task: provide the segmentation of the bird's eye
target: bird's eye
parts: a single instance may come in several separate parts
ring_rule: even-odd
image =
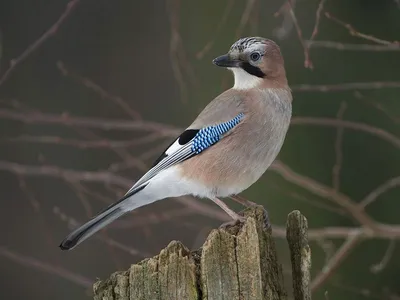
[[[253,52],[252,54],[251,52],[250,58],[252,61],[256,61],[260,59],[261,58],[261,54],[258,52]]]

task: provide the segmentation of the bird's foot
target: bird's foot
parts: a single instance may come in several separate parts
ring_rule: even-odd
[[[226,229],[227,227],[231,227],[244,223],[246,219],[246,217],[239,215],[237,215],[233,220],[226,222],[220,225],[219,228]]]
[[[236,214],[236,212],[234,217],[233,215],[233,220],[224,223],[218,228],[222,228],[225,229],[228,227],[232,227],[237,225],[242,224],[246,221],[247,217],[243,216],[243,215],[246,210],[246,209]],[[271,227],[271,223],[270,223],[268,211],[264,208],[263,209],[264,223],[266,228],[268,229]]]

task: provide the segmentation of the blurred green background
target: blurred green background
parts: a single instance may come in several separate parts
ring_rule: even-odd
[[[124,193],[127,188],[102,179],[92,183],[82,179],[74,181],[60,170],[113,172],[134,182],[170,142],[172,136],[145,129],[147,121],[165,124],[165,128],[185,128],[212,98],[232,85],[232,74],[211,64],[213,58],[226,52],[238,37],[257,35],[274,39],[280,45],[285,61],[288,79],[294,94],[293,117],[322,118],[369,125],[374,128],[362,131],[346,128],[339,132],[337,126],[294,122],[278,159],[299,175],[328,187],[339,186],[338,191],[358,203],[379,186],[399,175],[400,65],[400,49],[382,50],[387,45],[351,35],[348,29],[323,14],[327,12],[363,33],[391,42],[400,40],[400,3],[392,0],[326,0],[322,11],[316,41],[329,41],[344,44],[377,45],[381,51],[357,51],[311,46],[310,57],[314,66],[312,70],[304,67],[304,51],[284,0],[165,1],[81,0],[62,23],[57,32],[19,64],[0,86],[0,223],[1,227],[0,258],[0,296],[5,299],[89,299],[93,281],[157,253],[172,239],[180,240],[192,249],[200,246],[211,229],[222,223],[224,217],[216,207],[202,199],[199,203],[219,214],[215,217],[190,209],[184,202],[192,199],[167,200],[139,209],[71,252],[61,252],[57,245],[77,222],[81,223]],[[399,234],[391,239],[380,236],[359,241],[314,294],[314,299],[325,299],[324,293],[328,291],[329,299],[400,299],[400,248],[397,241]],[[294,184],[271,169],[242,196],[266,206],[273,225],[284,226],[289,211],[299,208],[308,219],[310,228],[339,227],[356,228],[361,226],[347,210],[328,198],[312,192],[309,185]],[[0,78],[11,62],[55,23],[65,10],[68,1],[51,1],[5,0],[0,3],[1,56]],[[388,191],[380,195],[364,212],[375,220],[393,226],[400,223],[400,192],[398,180]],[[327,260],[343,245],[344,238],[331,239],[321,236],[311,241],[313,257],[313,278],[319,275]],[[312,35],[320,0],[298,0],[293,7],[305,41]],[[107,120],[117,120],[124,124],[140,124],[139,130],[107,130],[67,125],[53,120],[66,120],[69,116]],[[285,239],[276,237],[288,285],[290,267]],[[304,91],[304,85],[339,85],[338,90]],[[345,83],[366,82],[357,88],[342,90]],[[105,140],[128,142],[123,147],[101,142]],[[392,87],[373,86],[367,82],[390,82]],[[335,177],[332,170],[339,159],[340,173]],[[44,175],[43,166],[53,168],[52,175]],[[280,16],[273,15],[283,6]],[[237,210],[241,207],[227,201]]]

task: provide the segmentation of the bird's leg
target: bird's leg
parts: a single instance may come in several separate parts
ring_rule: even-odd
[[[211,198],[210,199],[227,213],[232,219],[236,220],[240,219],[239,220],[243,219],[243,217],[239,215],[228,207],[224,202],[219,199],[215,197]]]
[[[251,207],[257,205],[256,203],[239,196],[240,195],[236,195],[229,197],[236,202],[246,207]]]
[[[244,222],[245,218],[244,217],[239,215],[228,207],[224,202],[219,199],[215,197],[211,198],[210,199],[227,213],[233,220],[222,224],[220,227],[220,228],[224,228],[229,226],[233,226],[241,222]]]
[[[236,202],[248,208],[248,207],[252,207],[257,205],[257,204],[251,201],[237,195],[229,197]],[[266,227],[269,228],[271,225],[269,221],[269,215],[267,210],[263,207],[264,213],[264,219]]]

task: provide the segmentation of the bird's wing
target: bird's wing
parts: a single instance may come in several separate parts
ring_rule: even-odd
[[[180,163],[190,158],[199,154],[203,151],[217,143],[222,138],[232,129],[240,123],[244,116],[244,113],[239,113],[233,118],[226,122],[219,123],[215,125],[207,126],[197,129],[193,129],[193,128],[185,130],[162,154],[155,162],[152,168],[142,177],[138,180],[126,194],[124,198],[126,197],[147,185],[148,181],[160,172],[172,166]]]

